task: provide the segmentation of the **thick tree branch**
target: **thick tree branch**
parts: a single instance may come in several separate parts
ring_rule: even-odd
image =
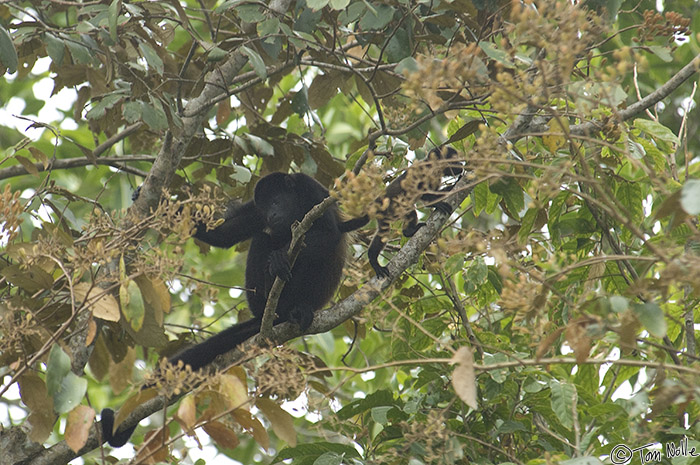
[[[270,331],[269,340],[276,344],[282,344],[301,335],[327,332],[353,316],[359,314],[365,306],[376,298],[407,268],[418,261],[419,257],[434,239],[450,216],[437,210],[432,213],[426,224],[402,248],[387,265],[390,275],[390,279],[371,278],[366,285],[345,299],[330,308],[316,312],[312,325],[306,333],[302,333],[297,325],[286,323],[275,326]],[[84,448],[77,453],[73,452],[64,441],[42,451],[21,465],[48,465],[63,464],[99,446],[98,432],[93,430]],[[125,428],[134,426],[142,419],[177,401],[179,397],[169,399],[159,396],[137,407],[122,424]],[[254,347],[264,346],[268,343],[258,336],[243,344],[240,348],[218,357],[209,369],[222,369],[241,360],[241,352]],[[455,186],[450,196],[445,200],[455,209],[469,194],[474,185],[470,183],[464,175]],[[327,202],[331,203],[332,199],[323,202],[315,207],[304,220],[311,219],[316,213],[321,212]]]
[[[124,156],[99,158],[96,160],[92,160],[87,157],[80,157],[65,159],[59,159],[52,161],[46,169],[42,163],[35,163],[34,166],[38,172],[51,171],[62,169],[69,169],[83,166],[94,165],[94,164],[111,166],[121,170],[127,171],[129,168],[122,164],[126,163],[144,161],[153,162],[156,157],[149,155],[134,155],[132,156]],[[0,170],[0,180],[30,174],[23,165],[16,165]]]
[[[327,209],[337,201],[333,198],[329,197],[312,208],[304,217],[301,222],[292,227],[292,239],[288,251],[288,256],[290,267],[293,267],[296,259],[304,246],[303,238],[312,226],[315,221],[322,216]],[[276,310],[285,282],[277,276],[268,296],[261,324],[260,337],[265,340],[270,337]]]
[[[700,69],[700,54],[692,60],[662,86],[650,94],[626,108],[617,112],[617,120],[621,121],[627,121],[666,98],[688,79]],[[508,141],[514,142],[528,135],[548,133],[550,129],[545,123],[539,122],[535,123],[529,107],[525,114],[515,120],[520,123],[514,129],[506,131],[504,135]],[[604,124],[600,121],[591,121],[583,124],[571,126],[569,130],[569,134],[580,136],[593,134],[601,130]]]

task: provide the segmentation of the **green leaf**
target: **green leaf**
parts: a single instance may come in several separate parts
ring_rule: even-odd
[[[617,191],[617,197],[625,208],[629,211],[631,217],[634,221],[639,222],[643,219],[642,190],[641,184],[636,182],[621,182]]]
[[[344,455],[340,454],[337,454],[333,452],[326,452],[316,459],[313,463],[313,465],[341,465],[343,462]]]
[[[235,10],[238,15],[240,19],[246,22],[256,24],[265,20],[266,18],[265,13],[262,6],[255,4],[247,4],[243,5],[235,6]]]
[[[88,119],[98,119],[104,117],[106,113],[107,109],[111,108],[123,99],[123,95],[119,93],[112,93],[103,96],[100,100],[93,104],[91,109],[87,112],[86,117]]]
[[[119,289],[119,293],[121,309],[126,319],[134,330],[138,332],[142,328],[145,315],[145,309],[138,284],[130,279],[126,279],[121,285]]]
[[[141,120],[142,116],[143,103],[139,101],[128,101],[123,106],[123,115],[126,121],[130,123],[134,123]]]
[[[11,73],[16,72],[18,67],[18,56],[12,40],[12,37],[6,29],[0,26],[0,63]]]
[[[58,344],[54,344],[50,352],[46,372],[46,384],[48,393],[53,398],[54,408],[58,414],[62,414],[67,413],[80,403],[87,389],[87,380],[79,377],[71,372],[71,361],[69,357]]]
[[[216,7],[214,11],[218,14],[220,14],[240,3],[247,1],[245,0],[226,0],[226,1],[217,7]]]
[[[346,8],[349,4],[351,0],[330,0],[330,6],[335,10],[342,10]]]
[[[317,443],[303,444],[295,447],[282,449],[277,456],[273,459],[271,463],[278,463],[284,460],[291,460],[295,464],[313,464],[315,460],[330,452],[337,455],[343,455],[352,458],[360,458],[359,453],[351,446],[343,444],[326,442],[315,442]]]
[[[91,64],[93,60],[91,52],[87,47],[79,43],[74,40],[67,40],[66,44],[73,58],[77,63],[82,64]]]
[[[345,26],[349,24],[358,20],[366,10],[366,5],[362,2],[356,2],[351,4],[345,9],[340,12],[338,16],[338,20],[339,24]],[[296,24],[295,27],[296,30]]]
[[[110,37],[114,43],[118,43],[118,27],[117,29],[118,22],[119,10],[121,0],[112,0],[112,1],[109,7],[109,27]]]
[[[300,116],[304,116],[309,110],[308,96],[308,92],[305,87],[298,91],[291,100],[292,110]]]
[[[249,59],[252,66],[256,74],[262,79],[267,79],[267,70],[263,60],[258,53],[251,49],[245,46],[241,46],[242,53],[246,55]]]
[[[633,304],[632,309],[641,323],[650,334],[656,337],[661,338],[665,336],[667,331],[667,326],[662,309],[655,303]]]
[[[365,399],[358,399],[351,402],[338,411],[336,415],[341,420],[347,419],[374,408],[386,406],[395,406],[396,404],[392,393],[387,390],[381,390],[367,396]]]
[[[308,7],[315,11],[319,10],[326,6],[329,2],[329,0],[307,0],[306,3]]]
[[[396,73],[404,74],[408,74],[419,71],[417,60],[411,56],[408,56],[400,61],[395,68]]]
[[[678,138],[670,129],[655,121],[643,119],[636,119],[634,122],[634,126],[640,129],[653,137],[675,145],[679,144]]]
[[[43,35],[46,46],[47,52],[52,61],[57,65],[61,65],[63,61],[65,54],[65,42],[52,34],[47,33]]]
[[[54,408],[58,414],[65,414],[72,410],[78,405],[80,404],[87,390],[88,383],[86,379],[79,377],[70,371],[61,381],[61,385],[59,391],[53,396],[54,402]]]
[[[551,405],[552,409],[561,423],[567,428],[571,428],[573,425],[573,414],[574,416],[573,406],[576,405],[577,394],[576,389],[573,385],[566,383],[562,383],[556,380],[551,380],[549,384],[551,391]]]
[[[70,358],[62,349],[59,344],[54,344],[51,349],[47,365],[46,374],[46,382],[48,394],[53,395],[60,390],[62,379],[70,372],[71,366]]]
[[[473,199],[474,209],[474,214],[477,218],[486,207],[487,205],[488,198],[491,193],[488,186],[487,182],[481,182],[475,186],[471,194]]]
[[[371,409],[371,416],[374,421],[379,424],[384,425],[388,424],[389,422],[387,415],[390,410],[394,408],[393,406],[381,406],[379,407],[375,407]]]
[[[145,42],[139,42],[139,50],[151,69],[155,69],[155,70],[159,75],[163,75],[164,67],[163,62],[161,58],[151,46]]]
[[[669,47],[662,46],[656,45],[651,45],[647,47],[658,57],[663,61],[669,63],[673,61],[673,56]]]
[[[513,69],[515,66],[510,59],[510,57],[507,53],[502,50],[498,49],[493,43],[486,41],[480,41],[479,44],[480,48],[486,53],[486,55],[500,63],[507,68]]]
[[[560,460],[559,465],[603,465],[603,462],[599,458],[591,456],[587,456],[583,457],[578,457],[573,459],[561,461]]]
[[[217,46],[215,46],[207,50],[207,62],[218,62],[224,59],[228,55],[227,51],[222,49]]]
[[[412,42],[408,32],[403,28],[399,28],[396,32],[390,39],[385,51],[387,60],[390,63],[396,63],[411,56],[412,50]]]
[[[310,8],[304,8],[298,16],[292,28],[296,31],[309,34],[308,39],[311,40],[316,40],[312,35],[316,30],[322,15],[322,11],[315,11]],[[301,38],[304,38],[303,34]]]
[[[490,369],[487,371],[489,375],[496,383],[501,384],[505,383],[508,379],[509,371],[504,368],[499,369]],[[495,354],[484,354],[483,363],[485,365],[499,364],[509,361],[505,354],[499,353]]]
[[[517,217],[519,213],[524,207],[524,194],[522,189],[515,178],[502,178],[490,185],[490,190],[494,193],[499,195],[503,198],[511,216]]]
[[[696,215],[700,214],[700,180],[692,179],[686,182],[683,186],[681,193],[680,203],[683,209],[686,212],[691,215]]]
[[[382,4],[378,5],[374,4],[372,9],[368,9],[361,19],[359,24],[362,29],[366,31],[380,30],[387,26],[392,19],[394,14],[394,10],[391,6]]]
[[[278,34],[280,30],[280,22],[278,18],[271,18],[260,23],[258,23],[257,28],[258,36],[262,38],[273,35],[274,34]]]
[[[527,240],[539,213],[539,209],[535,208],[529,208],[523,217],[521,221],[521,226],[518,232],[518,242],[521,244],[525,244]]]
[[[168,129],[168,120],[161,103],[153,97],[150,104],[142,101],[142,111],[143,121],[150,127],[155,130]]]

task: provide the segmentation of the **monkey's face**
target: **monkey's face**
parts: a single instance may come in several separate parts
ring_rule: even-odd
[[[280,188],[272,192],[267,192],[267,195],[256,196],[255,201],[256,206],[263,215],[265,221],[268,234],[279,237],[287,237],[290,233],[292,224],[303,217],[303,211],[300,215],[300,203],[298,197],[294,191]]]

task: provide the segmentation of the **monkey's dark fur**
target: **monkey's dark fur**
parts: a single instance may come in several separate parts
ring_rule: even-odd
[[[346,253],[345,233],[363,226],[367,221],[363,218],[342,222],[336,205],[332,205],[314,223],[304,237],[305,245],[291,267],[287,255],[291,237],[291,227],[295,221],[301,221],[311,208],[325,199],[330,193],[319,182],[304,174],[272,173],[260,179],[255,186],[253,199],[228,212],[222,224],[211,230],[199,225],[193,237],[213,246],[227,248],[251,238],[245,273],[245,283],[249,307],[254,316],[251,320],[237,324],[172,357],[169,361],[176,365],[180,360],[195,371],[209,364],[219,355],[231,350],[260,331],[260,325],[269,293],[275,278],[279,277],[286,282],[279,300],[275,324],[288,321],[298,324],[305,331],[312,322],[314,313],[330,300],[340,281]],[[113,434],[114,412],[105,408],[101,413],[103,438],[115,447],[120,447],[128,441],[135,427]]]
[[[463,170],[463,164],[456,160],[457,151],[450,147],[445,146],[431,150],[425,160],[415,163],[387,186],[385,194],[377,199],[377,229],[368,249],[368,260],[378,277],[388,277],[389,273],[386,267],[380,265],[377,258],[385,246],[386,237],[389,231],[391,222],[402,219],[404,224],[402,232],[406,237],[412,237],[425,223],[419,222],[415,208],[415,203],[419,200],[430,203],[429,206],[448,214],[452,212],[452,208],[446,202],[440,201],[445,195],[440,189],[443,176],[459,176]]]

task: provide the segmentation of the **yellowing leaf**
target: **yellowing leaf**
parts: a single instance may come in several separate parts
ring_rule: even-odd
[[[87,306],[92,312],[95,317],[109,321],[117,322],[120,318],[119,306],[115,298],[100,287],[92,285],[86,282],[75,284],[73,291],[76,302],[85,302]]]
[[[196,423],[196,405],[194,396],[190,395],[182,399],[179,405],[177,413],[175,417],[185,431],[190,432]]]
[[[122,312],[127,320],[135,331],[139,331],[143,325],[145,313],[144,303],[142,298],[139,298],[140,292],[137,284],[132,279],[125,279],[120,286],[119,293]]]
[[[162,326],[164,313],[169,313],[171,305],[171,297],[167,287],[163,281],[157,278],[151,278],[144,275],[139,275],[135,280],[141,292],[142,297],[146,306],[153,310],[156,322]]]
[[[568,131],[569,126],[567,121],[561,118],[556,120],[552,120],[549,125],[550,131],[542,137],[544,145],[553,153],[563,147],[567,144],[567,137],[564,136]]]
[[[249,401],[247,388],[237,376],[224,374],[220,378],[219,387],[218,391],[226,401],[228,408],[240,408],[242,407],[247,408],[249,405]]]
[[[288,443],[290,446],[295,447],[297,442],[296,431],[294,427],[293,418],[288,412],[284,411],[281,407],[271,400],[266,398],[260,398],[256,400],[256,405],[264,414],[270,422],[276,435]]]

